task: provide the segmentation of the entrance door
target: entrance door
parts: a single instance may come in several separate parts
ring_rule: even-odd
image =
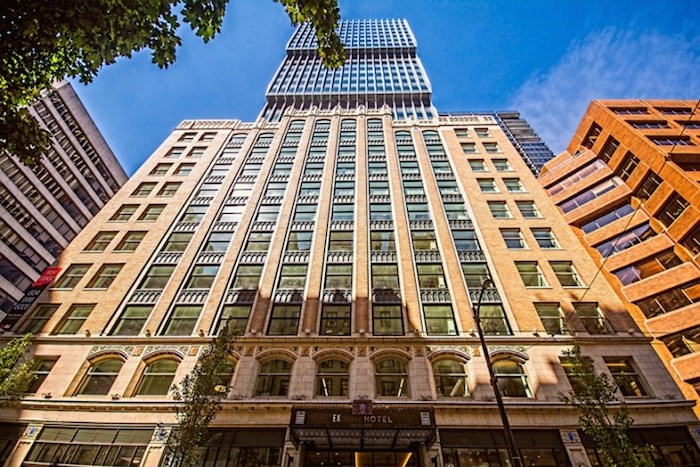
[[[310,467],[323,467],[327,466],[342,467],[418,467],[416,452],[373,451],[325,451],[307,450],[304,465]]]

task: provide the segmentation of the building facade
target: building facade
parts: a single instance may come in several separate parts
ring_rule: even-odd
[[[53,263],[68,244],[120,188],[128,177],[93,122],[69,83],[63,81],[29,108],[31,113],[52,136],[52,147],[35,168],[29,168],[7,153],[0,154],[0,188],[2,195],[0,208],[0,317],[10,312],[15,303],[20,300],[45,269]]]
[[[654,345],[671,371],[675,374],[686,397],[697,399],[700,388],[700,317],[698,311],[700,296],[700,187],[700,114],[697,101],[659,101],[626,100],[592,102],[582,120],[566,152],[545,165],[540,181],[595,261],[602,267],[602,275],[610,281],[641,328],[655,339]]]
[[[221,381],[228,389],[211,430],[219,435],[206,450],[204,465],[263,466],[439,466],[508,465],[502,428],[472,315],[478,306],[511,425],[526,466],[600,465],[594,446],[576,430],[578,415],[557,396],[577,383],[564,352],[578,343],[600,372],[620,378],[619,397],[629,402],[635,420],[634,441],[652,445],[654,454],[664,466],[700,463],[692,402],[684,400],[668,371],[607,281],[594,281],[597,268],[495,118],[485,115],[398,119],[393,108],[287,108],[278,118],[247,123],[236,120],[183,121],[58,259],[62,273],[12,332],[33,331],[38,379],[18,407],[0,411],[0,454],[6,465],[168,465],[164,444],[176,421],[170,387],[192,370],[200,353],[225,324],[238,335]],[[485,278],[494,280],[478,301]]]

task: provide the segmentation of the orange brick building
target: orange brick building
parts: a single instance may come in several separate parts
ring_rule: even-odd
[[[697,398],[700,388],[700,229],[700,101],[653,100],[621,100],[617,101],[592,101],[566,151],[546,164],[539,179],[587,250],[602,269],[602,275],[611,282],[639,325],[654,338],[654,346],[675,375],[686,397]]]

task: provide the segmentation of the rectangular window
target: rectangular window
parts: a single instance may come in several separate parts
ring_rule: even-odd
[[[452,309],[450,305],[424,305],[423,308],[426,326],[427,335],[456,335],[457,331]]]
[[[272,235],[272,232],[251,232],[249,235],[248,241],[245,248],[245,251],[259,251],[264,252],[268,251]]]
[[[371,251],[395,251],[395,239],[393,231],[371,231],[370,236],[370,247]]]
[[[232,288],[237,289],[254,290],[258,288],[259,283],[263,267],[262,265],[252,265],[240,264],[235,273]]]
[[[172,252],[184,252],[194,234],[193,233],[177,232],[171,234],[163,248],[163,251]]]
[[[446,288],[447,286],[444,275],[442,265],[438,264],[418,264],[416,265],[418,276],[418,284],[421,289],[427,289]]]
[[[178,305],[173,308],[173,309],[170,317],[161,335],[172,336],[187,336],[191,335],[193,331],[202,310],[202,306]]]
[[[268,330],[268,335],[296,335],[298,332],[298,325],[301,309],[301,305],[274,305],[271,312]]]
[[[59,335],[72,334],[76,334],[80,329],[91,313],[95,306],[91,304],[77,304],[71,306],[68,315],[55,333]]]
[[[256,221],[261,222],[276,222],[280,209],[280,205],[274,204],[276,205],[261,205],[258,210]]]
[[[454,180],[438,180],[437,183],[441,196],[456,195],[461,195],[460,191],[456,181]]]
[[[110,219],[111,221],[124,222],[128,221],[131,217],[136,211],[139,205],[130,204],[126,204],[122,205]]]
[[[213,141],[216,134],[215,132],[206,132],[202,134],[200,138],[200,141],[205,142],[209,142]]]
[[[386,175],[387,173],[387,166],[385,162],[369,162],[368,165],[368,174],[371,175]]]
[[[196,133],[192,132],[187,132],[182,134],[178,141],[191,142],[192,140],[193,142],[196,135]]]
[[[472,171],[475,172],[486,172],[488,171],[485,164],[483,159],[472,159],[474,160],[469,160],[469,164]]]
[[[588,333],[592,335],[610,334],[611,330],[599,307],[597,302],[577,302],[573,304],[577,315],[583,324]]]
[[[558,242],[550,228],[531,228],[531,231],[539,247],[543,249],[555,249],[559,248]]]
[[[462,270],[468,288],[480,289],[485,281],[490,278],[490,277],[487,265],[483,263],[462,263]]]
[[[467,154],[474,154],[478,153],[476,146],[476,143],[472,142],[461,142],[461,147],[464,153]]]
[[[607,163],[611,160],[615,152],[619,146],[619,143],[614,137],[610,136],[606,141],[602,149],[599,154],[599,158],[603,161]]]
[[[308,196],[320,196],[320,190],[321,184],[318,182],[302,182],[299,192],[299,197]]]
[[[184,287],[186,289],[209,289],[213,284],[219,269],[220,265],[195,265]]]
[[[612,178],[605,180],[589,189],[559,204],[560,209],[565,213],[570,212],[600,197],[619,186],[623,182],[617,177],[612,177]]]
[[[477,181],[481,191],[484,193],[497,193],[498,191],[496,184],[494,179],[490,178],[483,179],[477,179]]]
[[[460,129],[456,129],[454,130],[457,137],[460,138],[464,138],[469,137],[469,130],[466,128],[462,128]]]
[[[700,225],[698,225],[681,241],[682,245],[689,250],[690,253],[694,256],[700,254]]]
[[[332,207],[331,217],[331,221],[353,221],[354,215],[354,205],[350,204],[333,204]]]
[[[201,222],[205,215],[209,207],[205,205],[191,205],[188,206],[180,219],[181,222]],[[227,207],[229,206],[224,206],[224,211]],[[220,217],[219,221],[224,221]]]
[[[158,193],[158,196],[165,197],[171,197],[175,195],[181,184],[180,182],[166,182],[162,187]]]
[[[208,241],[204,245],[203,251],[212,252],[226,252],[233,235],[233,233],[229,232],[214,232],[210,234]]]
[[[498,304],[482,304],[480,308],[480,316],[482,323],[483,331],[485,335],[512,335],[502,305]]]
[[[32,368],[32,372],[34,373],[35,377],[32,381],[27,389],[26,393],[32,394],[37,393],[43,383],[49,375],[57,360],[57,358],[46,357],[36,359]]]
[[[353,251],[353,233],[346,231],[331,231],[329,237],[329,251]]]
[[[523,249],[527,248],[527,246],[520,230],[516,228],[514,229],[500,229],[505,244],[508,249]]]
[[[609,224],[630,214],[635,211],[630,204],[624,204],[582,226],[581,229],[587,234],[595,231]]]
[[[398,266],[395,264],[371,264],[371,283],[373,289],[383,289],[400,290],[399,282]]]
[[[42,331],[45,325],[58,308],[59,304],[41,304],[37,306],[31,319],[26,322],[22,328],[22,332],[36,334]]]
[[[206,148],[204,147],[193,147],[188,154],[187,157],[192,158],[200,158],[204,155]]]
[[[388,182],[384,181],[369,181],[369,196],[389,196],[390,192],[389,191],[389,186]]]
[[[392,336],[403,335],[403,323],[401,305],[379,305],[375,304],[372,309],[373,313],[373,334],[379,336]]]
[[[336,168],[336,175],[353,175],[355,172],[355,166],[354,162],[338,162]]]
[[[521,182],[520,178],[504,178],[503,181],[505,185],[508,192],[513,193],[524,193],[525,191],[524,187]]]
[[[587,389],[584,378],[587,376],[591,376],[589,371],[593,369],[592,360],[588,357],[581,357],[584,361],[582,364],[575,362],[574,359],[566,357],[560,357],[561,363],[567,378],[575,394],[583,394]]]
[[[502,172],[511,171],[513,170],[509,163],[510,162],[506,159],[493,159],[492,162],[497,171]]]
[[[648,222],[646,222],[635,228],[596,246],[595,247],[603,257],[607,257],[611,255],[625,250],[644,241],[645,240],[656,235],[656,233],[650,226]]]
[[[151,222],[156,221],[165,208],[165,205],[159,204],[152,204],[147,206],[147,207],[144,211],[139,218],[140,221],[147,221]]]
[[[648,136],[646,137],[656,145],[661,146],[695,146],[688,136]]]
[[[475,231],[471,230],[452,230],[452,234],[455,245],[457,251],[480,251],[480,246],[478,240],[476,236]]]
[[[309,231],[292,231],[289,233],[289,237],[287,245],[287,251],[310,251],[313,234],[313,232]]]
[[[623,395],[627,397],[642,397],[648,395],[638,371],[630,357],[604,357],[604,361],[614,380]]]
[[[222,311],[220,329],[225,325],[228,326],[228,332],[230,335],[239,336],[244,335],[251,310],[251,305],[225,305]]]
[[[474,130],[477,136],[482,137],[491,137],[491,135],[488,128],[484,127],[480,127],[478,128],[474,128]]]
[[[645,299],[635,303],[648,318],[650,318],[673,311],[700,301],[700,282],[690,282]]]
[[[516,204],[521,214],[525,218],[538,218],[542,217],[537,207],[533,201],[516,201]]]
[[[144,231],[127,231],[124,236],[117,246],[114,250],[116,252],[131,252],[135,251],[147,233]]]
[[[505,201],[489,201],[488,206],[493,218],[511,218],[512,216],[507,206]]]
[[[334,196],[354,196],[354,182],[350,181],[339,181],[335,183],[334,192]]]
[[[409,174],[420,174],[419,166],[417,161],[408,160],[410,161],[400,161],[400,170],[402,175]]]
[[[677,218],[681,216],[689,204],[682,196],[675,192],[664,205],[656,216],[666,227],[669,227]]]
[[[294,214],[293,221],[296,222],[314,222],[316,215],[317,204],[297,204]]]
[[[172,274],[176,266],[166,265],[152,265],[149,269],[146,275],[140,284],[139,289],[160,290],[164,289]]]
[[[273,168],[271,176],[289,176],[292,170],[293,163],[277,162]]]
[[[177,168],[174,174],[178,176],[186,176],[192,173],[195,164],[191,163],[181,163]]]
[[[647,174],[640,185],[634,193],[633,196],[637,197],[641,201],[645,201],[649,199],[660,185],[661,185],[662,181],[660,177],[656,174],[651,172]]]
[[[652,276],[669,269],[682,264],[682,260],[676,256],[672,249],[659,254],[614,272],[623,285],[627,285]]]
[[[86,288],[93,289],[108,289],[109,287],[116,278],[123,266],[123,264],[104,264],[93,277]]]
[[[172,147],[165,156],[167,158],[179,158],[184,153],[185,147]]]
[[[118,321],[110,334],[110,335],[125,336],[134,336],[138,335],[145,324],[152,310],[153,306],[149,305],[130,305],[125,307]]]
[[[54,288],[63,289],[73,289],[80,281],[89,269],[92,264],[73,264],[68,267],[58,282],[54,286]]]
[[[548,286],[539,266],[538,262],[534,261],[529,262],[516,262],[516,267],[526,287],[546,287]]]
[[[497,143],[493,142],[484,142],[483,144],[484,148],[487,153],[500,153],[501,151]]]
[[[632,153],[628,151],[625,156],[622,162],[615,172],[618,177],[624,181],[628,180],[636,167],[638,166],[640,162],[638,158]]]
[[[304,175],[321,175],[323,171],[323,163],[321,162],[307,162],[305,166],[304,173]]]
[[[448,221],[453,220],[469,220],[469,217],[465,208],[464,204],[460,203],[444,203],[443,205],[446,217],[447,217]]]
[[[246,205],[228,205],[224,205],[221,210],[217,222],[240,222]],[[200,222],[206,213],[207,206],[201,206],[195,205],[187,208],[182,220],[188,219],[191,222]]]
[[[152,192],[156,185],[156,182],[144,182],[139,184],[137,188],[132,192],[131,196],[142,197],[148,196]]]
[[[307,265],[294,265],[288,264],[282,266],[278,287],[281,289],[295,289],[304,290],[307,271]]]
[[[573,265],[572,262],[566,261],[550,261],[549,263],[562,286],[567,287],[582,287],[584,285]]]
[[[159,163],[153,168],[149,174],[150,175],[165,175],[172,166],[174,164],[170,163]]]
[[[425,194],[421,180],[414,181],[408,180],[403,182],[404,190],[404,196],[424,196]]]
[[[215,197],[218,193],[220,189],[221,185],[218,183],[203,183],[197,192],[196,197],[200,198],[211,198]]]
[[[535,307],[539,317],[547,333],[552,336],[557,335],[568,334],[569,332],[563,315],[560,308],[559,303],[534,303]]]
[[[431,230],[429,231],[414,230],[410,232],[414,251],[438,251],[438,247],[435,232]]]
[[[370,221],[392,221],[392,212],[390,204],[370,203]]]
[[[351,305],[323,305],[321,310],[320,331],[320,335],[324,336],[331,335],[345,336],[350,335],[351,317]]]
[[[112,240],[113,240],[117,233],[116,231],[102,231],[97,233],[84,249],[84,251],[89,252],[100,252],[104,251]]]

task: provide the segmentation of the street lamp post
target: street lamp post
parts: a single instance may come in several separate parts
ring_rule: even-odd
[[[522,467],[523,465],[519,451],[516,446],[514,438],[498,385],[498,381],[493,369],[492,364],[481,325],[480,308],[484,293],[486,289],[493,286],[493,281],[487,278],[482,285],[478,300],[473,312],[478,335],[480,340],[482,351],[488,370],[491,384],[495,397],[504,429],[504,432],[509,454],[513,467]]]

